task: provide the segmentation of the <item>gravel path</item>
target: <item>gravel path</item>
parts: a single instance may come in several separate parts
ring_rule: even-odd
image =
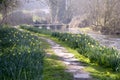
[[[69,72],[73,74],[73,78],[75,78],[72,80],[92,80],[92,79],[89,73],[84,71],[84,69],[83,71],[84,66],[82,66],[82,62],[81,64],[78,59],[76,59],[72,53],[70,53],[63,47],[51,40],[46,38],[40,37],[43,39],[47,41],[51,46],[51,47],[55,54],[56,55],[61,58],[59,58],[61,62],[62,61],[65,65],[67,67],[66,72]]]

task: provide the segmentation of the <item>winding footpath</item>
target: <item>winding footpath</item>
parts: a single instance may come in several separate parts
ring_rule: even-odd
[[[56,56],[58,56],[60,61],[65,65],[66,69],[65,71],[70,73],[73,74],[73,80],[93,80],[91,76],[90,77],[90,73],[83,70],[83,69],[86,67],[82,66],[82,62],[81,64],[80,61],[74,57],[74,54],[70,53],[63,47],[56,43],[50,39],[43,37],[41,37],[37,36],[40,38],[44,40],[49,43]],[[22,29],[18,29],[18,30],[23,31]]]
[[[66,67],[67,69],[65,71],[73,74],[73,80],[93,80],[89,73],[84,71],[83,68],[84,70],[84,66],[82,66],[82,62],[81,64],[79,60],[75,58],[73,54],[68,52],[66,49],[53,41],[47,38],[41,37],[39,38],[41,38],[48,42],[51,46],[51,47],[54,52],[56,56],[58,56],[60,61],[63,62],[63,63]]]

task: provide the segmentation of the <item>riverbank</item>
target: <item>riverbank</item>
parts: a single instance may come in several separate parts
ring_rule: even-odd
[[[101,45],[113,48],[119,50],[120,50],[120,44],[119,46],[120,42],[120,36],[114,35],[104,35],[98,31],[93,31],[91,28],[87,27],[85,28],[70,28],[68,32],[74,33],[78,33],[76,34],[80,33],[84,33],[90,36],[96,40],[100,42]]]

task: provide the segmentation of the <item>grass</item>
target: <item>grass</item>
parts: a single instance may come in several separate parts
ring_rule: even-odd
[[[49,38],[56,42],[57,43],[65,47],[69,52],[74,54],[77,59],[79,59],[80,63],[81,61],[85,67],[85,69],[83,70],[90,72],[94,79],[97,80],[119,80],[120,78],[120,73],[111,71],[111,70],[105,68],[93,63],[90,63],[90,60],[84,56],[78,53],[76,50],[72,49],[65,44],[63,43],[65,42],[62,42],[55,38],[47,37]]]
[[[58,57],[55,55],[50,46],[45,40],[41,39],[42,43],[43,46],[42,46],[46,52],[47,53],[44,59],[44,63],[43,74],[43,80],[72,80],[72,74],[65,72],[66,67],[65,67],[61,61],[59,61]],[[40,35],[42,36],[38,35],[41,37],[46,36],[44,35]]]
[[[88,66],[84,69],[92,74],[91,75],[96,79],[99,80],[120,80],[120,73],[114,72],[112,72],[108,69],[103,68],[99,66],[91,65]]]
[[[66,67],[64,65],[58,58],[54,53],[52,49],[51,48],[50,44],[47,43],[44,39],[40,38],[41,43],[42,47],[46,53],[49,53],[45,55],[44,60],[43,75],[43,80],[73,80],[73,78],[72,74],[65,72]],[[32,32],[30,33],[39,37],[44,37],[49,35],[36,34]],[[27,32],[29,32],[28,30]]]
[[[120,73],[111,71],[111,70],[105,68],[93,63],[90,63],[90,60],[84,56],[78,53],[76,50],[72,49],[65,44],[63,43],[65,42],[62,42],[55,38],[41,34],[39,35],[49,38],[62,46],[64,46],[69,52],[74,54],[77,59],[79,59],[80,63],[81,61],[85,67],[85,69],[83,70],[90,72],[91,74],[92,77],[93,75],[94,80],[120,80]]]
[[[52,51],[50,46],[45,40],[41,39],[37,36],[28,32],[22,32],[16,29],[8,27],[0,27],[0,80],[72,80],[72,75],[64,71],[66,67],[59,61],[57,56],[54,55],[53,51]],[[47,53],[51,53],[50,56],[46,55],[45,56],[45,52]]]
[[[82,62],[84,62],[82,63],[86,66],[85,70],[90,72],[91,74],[95,79],[96,80],[120,80],[120,76],[119,78],[120,74],[119,72],[114,72],[109,69],[110,68],[105,68],[100,66],[95,63],[90,63],[90,60],[79,53],[75,50],[70,48],[70,47],[63,42],[58,40],[57,38],[54,38],[48,35],[40,34],[38,32],[39,36],[41,36],[46,37],[51,39],[65,47],[68,51],[76,55],[74,56],[77,58]]]
[[[45,58],[44,61],[44,68],[43,72],[44,70],[43,76],[44,74],[43,79],[46,80],[73,80],[72,77],[73,76],[69,73],[65,72],[65,66],[63,66],[62,62],[59,61],[57,57],[57,55],[56,57],[53,53],[51,56]]]
[[[43,68],[43,63],[44,53],[45,53],[42,48],[41,45],[41,40],[36,37],[30,34],[25,32],[21,32],[16,29],[8,27],[5,27],[1,26],[0,29],[0,80],[42,80]]]
[[[100,45],[98,41],[96,41],[87,35],[83,34],[74,34],[66,33],[52,32],[52,35],[51,36],[56,38],[60,41],[64,42],[64,44],[68,45],[66,46],[73,48],[71,49],[76,49],[79,53],[80,54],[81,54],[86,57],[89,58],[89,59],[91,63],[95,63],[99,65],[107,68],[111,68],[111,70],[118,72],[116,71],[120,71],[120,56],[119,52],[115,49],[114,48],[110,48],[103,46]]]

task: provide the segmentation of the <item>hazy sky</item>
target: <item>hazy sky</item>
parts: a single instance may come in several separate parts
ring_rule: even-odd
[[[30,11],[34,11],[41,10],[48,12],[48,8],[42,3],[38,0],[28,0],[30,1],[26,0],[21,0],[21,7],[20,5],[19,9]]]

